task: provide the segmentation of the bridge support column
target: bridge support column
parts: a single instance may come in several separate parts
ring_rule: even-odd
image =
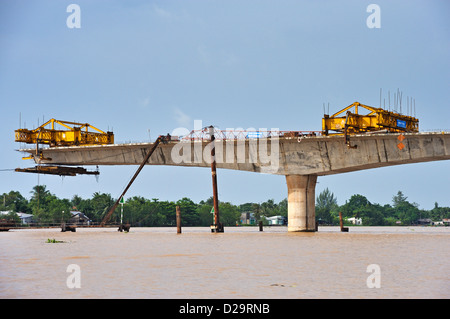
[[[288,231],[292,232],[311,231],[316,231],[315,222],[315,188],[317,179],[317,175],[286,175],[286,179],[288,191]]]

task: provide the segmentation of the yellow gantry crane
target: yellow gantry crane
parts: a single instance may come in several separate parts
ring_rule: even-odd
[[[79,123],[52,119],[37,128],[32,130],[26,129],[21,129],[15,130],[15,141],[18,142],[36,145],[36,153],[22,159],[34,159],[37,163],[41,163],[44,159],[50,161],[50,158],[44,158],[42,151],[39,147],[40,144],[45,144],[51,147],[83,146],[86,145],[105,145],[114,143],[114,134],[111,132],[105,132],[87,123]],[[99,175],[98,171],[91,172],[81,167],[69,167],[59,166],[39,165],[33,168],[28,168],[24,169],[18,168],[14,171],[20,172],[24,172],[46,174],[51,174],[63,176],[74,176],[78,174],[90,174]],[[57,129],[56,124],[63,127]]]
[[[31,144],[47,144],[51,147],[62,146],[97,145],[114,144],[114,134],[111,132],[105,132],[87,123],[78,123],[51,119],[34,130],[22,129],[15,130],[15,141]],[[56,129],[55,124],[61,125],[64,129]],[[95,132],[88,130],[92,128]]]
[[[339,135],[354,134],[378,131],[382,131],[398,133],[407,132],[418,132],[418,125],[419,121],[417,118],[385,110],[381,108],[377,108],[365,105],[355,101],[354,103],[334,114],[330,116],[325,114],[322,120],[322,131],[324,135]],[[361,108],[369,111],[369,113],[364,115],[359,113]],[[354,112],[349,111],[354,107]]]

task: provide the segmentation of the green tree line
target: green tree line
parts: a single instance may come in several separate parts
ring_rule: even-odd
[[[320,224],[331,225],[339,225],[339,211],[346,218],[352,217],[361,218],[363,225],[370,226],[405,225],[412,225],[419,219],[429,218],[434,221],[450,218],[450,207],[439,207],[437,202],[432,210],[419,209],[419,205],[410,202],[400,190],[392,199],[392,203],[383,205],[372,203],[363,195],[355,194],[342,205],[337,205],[337,199],[331,191],[327,188],[316,197],[316,219]],[[58,223],[71,217],[69,212],[74,210],[80,211],[96,223],[100,223],[106,214],[114,204],[116,200],[111,194],[95,192],[91,198],[85,199],[75,194],[71,199],[60,199],[49,191],[45,185],[37,185],[32,188],[30,199],[25,198],[20,192],[14,191],[2,194],[0,200],[0,210],[14,212],[2,218],[15,219],[19,222],[15,212],[20,212],[32,214],[35,220],[41,223]],[[213,222],[213,216],[212,212],[213,202],[212,197],[197,203],[185,197],[177,201],[163,201],[156,198],[149,199],[141,196],[127,198],[123,206],[123,221],[130,223],[133,227],[164,226],[176,226],[176,206],[180,206],[183,226],[210,226]],[[232,226],[240,223],[241,213],[248,212],[252,213],[256,221],[265,221],[265,217],[281,215],[287,217],[287,198],[277,203],[272,198],[262,203],[247,203],[239,205],[235,205],[229,202],[219,202],[220,221],[226,226]],[[120,223],[121,208],[120,204],[111,217],[110,223]]]
[[[450,207],[440,207],[436,201],[434,208],[430,210],[419,209],[418,203],[411,203],[401,190],[392,198],[392,204],[381,205],[376,203],[371,203],[365,196],[358,194],[352,195],[350,199],[345,202],[345,204],[338,206],[336,197],[327,188],[317,196],[316,203],[316,218],[320,223],[332,225],[339,225],[339,212],[342,212],[343,218],[349,218],[353,217],[361,219],[364,226],[370,226],[415,225],[419,219],[430,219],[433,221],[439,221],[445,218],[450,218]]]

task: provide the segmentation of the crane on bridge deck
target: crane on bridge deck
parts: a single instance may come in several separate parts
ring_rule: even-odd
[[[105,132],[87,123],[80,123],[50,119],[50,120],[33,130],[25,129],[19,129],[15,131],[15,141],[31,144],[47,144],[51,147],[62,146],[95,145],[99,145],[114,144],[114,134],[111,132]],[[54,124],[58,124],[65,129],[56,129]],[[46,127],[51,124],[51,128]],[[89,131],[91,129],[97,132]]]
[[[365,105],[358,102],[355,102],[350,105],[330,116],[330,115],[325,114],[322,120],[322,129],[324,135],[337,135],[365,133],[370,132],[381,131],[401,133],[408,132],[418,132],[418,126],[419,120],[414,117],[385,110],[381,108],[377,108]],[[367,109],[370,113],[364,115],[359,113],[360,108]],[[354,112],[349,111],[354,107]],[[334,133],[330,133],[330,131],[334,131]]]
[[[27,129],[21,129],[15,130],[15,141],[28,144],[36,144],[36,153],[22,159],[33,159],[38,162],[45,159],[39,145],[49,145],[49,147],[86,146],[87,145],[105,145],[114,143],[114,134],[111,132],[105,132],[87,123],[81,123],[57,120],[53,118],[35,129],[31,130]],[[78,174],[89,174],[98,175],[98,171],[90,172],[83,168],[77,167],[51,166],[40,165],[33,168],[28,168],[24,169],[18,168],[15,171],[22,172],[57,175],[64,176],[74,176]],[[56,124],[62,127],[58,129]]]
[[[357,102],[350,105],[330,116],[325,113],[322,122],[322,134],[331,136],[344,135],[346,144],[350,148],[356,148],[356,146],[350,146],[349,135],[355,134],[374,133],[394,133],[419,132],[418,126],[419,120],[414,117],[385,110],[381,108],[377,108],[365,105]],[[359,113],[360,108],[370,111],[365,115]],[[354,107],[354,112],[349,111]]]

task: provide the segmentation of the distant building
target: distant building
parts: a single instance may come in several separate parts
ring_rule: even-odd
[[[352,218],[347,218],[347,222],[348,221],[355,225],[362,225],[362,220],[361,218],[351,217]]]
[[[240,223],[243,224],[252,225],[256,224],[256,219],[254,217],[254,213],[250,212],[243,212],[245,213],[241,213]]]
[[[26,224],[24,225],[31,224],[33,221],[33,216],[32,214],[28,214],[20,212],[16,212],[17,216],[20,218],[21,222],[21,224]],[[0,215],[7,215],[11,213],[11,211],[0,211]]]
[[[71,211],[71,217],[68,222],[69,223],[79,225],[90,225],[92,222],[86,215],[81,212],[77,211]]]
[[[417,222],[418,225],[432,225],[433,221],[432,223],[432,220],[427,218],[428,219],[418,219]]]
[[[30,224],[34,222],[33,217],[35,217],[31,214],[24,213],[20,212],[17,213],[17,214],[21,220],[21,223],[25,225],[26,225]]]
[[[285,216],[281,216],[280,215],[276,216],[266,217],[267,222],[268,220],[269,225],[285,225],[287,224],[287,220]]]

